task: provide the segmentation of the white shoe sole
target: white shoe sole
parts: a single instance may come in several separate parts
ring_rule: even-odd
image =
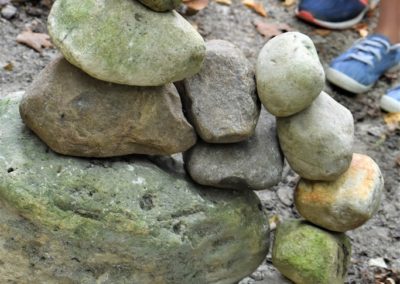
[[[393,113],[400,112],[400,102],[386,95],[383,95],[380,101],[381,108],[386,111],[389,112]]]
[[[356,81],[350,77],[332,68],[329,68],[326,73],[326,77],[328,81],[329,81],[333,84],[343,89],[352,93],[358,94],[366,92],[371,89],[374,84],[368,85],[363,85]]]

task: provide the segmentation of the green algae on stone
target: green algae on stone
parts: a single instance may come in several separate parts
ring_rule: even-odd
[[[61,51],[67,60],[90,75],[101,80],[122,84],[138,86],[156,86],[180,80],[193,75],[199,71],[205,55],[205,45],[203,39],[191,25],[184,18],[174,11],[163,13],[154,12],[136,1],[130,0],[59,0],[54,3],[48,21],[49,32],[54,43]]]
[[[7,267],[21,266],[19,271],[30,271],[35,266],[35,273],[14,280],[34,279],[36,283],[184,283],[232,283],[239,280],[256,269],[266,255],[268,246],[268,225],[266,216],[258,207],[260,200],[252,193],[197,186],[185,178],[166,172],[144,158],[133,156],[122,159],[83,159],[61,156],[51,151],[23,124],[18,112],[19,97],[8,97],[0,100],[0,213],[4,211],[15,220],[7,223],[0,222],[0,243],[7,242],[8,246],[0,250],[0,255],[13,256],[12,260],[2,257],[2,261],[9,263]]]
[[[159,12],[163,12],[172,10],[176,8],[181,4],[182,0],[139,0],[142,4],[146,6],[155,11]]]
[[[350,261],[351,247],[350,241],[345,234],[330,232],[317,227],[305,221],[299,220],[287,220],[279,225],[276,232],[272,255],[273,264],[282,274],[293,281],[297,284],[342,284],[344,283],[348,265]]]

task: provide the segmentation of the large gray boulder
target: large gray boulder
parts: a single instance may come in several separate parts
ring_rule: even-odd
[[[50,35],[54,43],[61,51],[67,60],[95,78],[115,83],[139,86],[157,86],[180,80],[193,75],[199,71],[205,55],[205,48],[203,39],[189,23],[175,11],[163,13],[154,12],[136,1],[130,0],[59,0],[54,3],[48,19],[48,26]]]
[[[257,82],[257,90],[261,101],[268,111],[274,115],[280,117],[290,116],[307,108],[323,89],[325,82],[325,77],[323,68],[319,60],[317,52],[311,39],[307,36],[298,32],[288,32],[275,37],[266,43],[260,52],[257,62],[256,74]]]
[[[206,43],[207,52],[205,61],[199,73],[185,80],[184,84],[186,91],[183,98],[190,120],[195,127],[198,134],[205,141],[211,143],[232,143],[242,141],[253,135],[259,115],[260,105],[257,99],[253,68],[240,49],[227,41],[219,40],[213,40]]]
[[[283,157],[280,150],[279,143],[277,138],[275,118],[263,109],[254,135],[245,141],[239,143],[225,144],[210,144],[200,141],[186,153],[184,155],[186,167],[191,177],[197,182],[204,185],[208,185],[221,188],[233,188],[242,190],[246,189],[253,190],[260,190],[269,188],[277,184],[281,179],[283,167]]]
[[[134,153],[143,154],[156,154],[165,155],[184,151],[191,147],[196,141],[196,134],[192,126],[188,123],[183,114],[179,95],[173,84],[159,87],[137,87],[107,83],[93,78],[72,65],[62,58],[58,58],[51,63],[42,71],[28,90],[20,106],[21,116],[26,124],[51,148],[56,152],[68,155],[90,157],[105,157],[125,155]]]
[[[354,134],[354,129],[353,118],[351,112],[343,106],[338,103],[327,94],[322,92],[309,108],[295,115],[277,119],[277,127],[280,144],[285,156],[293,170],[299,174],[302,178],[313,180],[323,180],[332,181],[336,179],[348,169],[351,163]]]
[[[124,159],[92,160],[60,156],[51,151],[22,123],[18,113],[19,98],[0,99],[0,240],[1,274],[3,282],[30,283],[124,283],[158,284],[165,283],[234,283],[255,270],[265,257],[268,246],[268,220],[260,207],[260,200],[251,191],[220,190],[198,186],[185,179],[165,171],[143,158],[132,156]]]

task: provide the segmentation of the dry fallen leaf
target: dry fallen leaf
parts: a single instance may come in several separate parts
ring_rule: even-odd
[[[6,62],[8,63],[4,65],[3,68],[5,70],[10,72],[13,71],[14,66],[12,62]]]
[[[353,28],[358,32],[360,36],[364,38],[365,37],[369,34],[368,28],[368,24],[364,23],[358,23],[360,24],[356,24]]]
[[[192,13],[195,12],[197,12],[203,9],[208,6],[209,2],[209,0],[183,0],[183,2]]]
[[[389,113],[384,116],[384,120],[387,126],[390,131],[395,131],[396,129],[400,129],[400,112],[396,113]]]
[[[232,1],[230,0],[214,0],[215,2],[220,4],[227,5],[231,5],[232,3]]]
[[[258,2],[256,2],[253,0],[243,0],[242,3],[247,7],[253,10],[260,15],[264,17],[268,16],[265,8],[262,3]]]
[[[333,31],[326,29],[316,29],[314,30],[315,34],[316,34],[324,37],[330,34]]]
[[[284,0],[284,1],[283,5],[287,7],[291,6],[295,4],[296,4],[296,0]]]
[[[49,48],[53,46],[50,40],[50,39],[49,35],[42,33],[35,33],[30,30],[26,30],[22,32],[17,36],[16,41],[19,43],[24,44],[32,48],[38,52],[41,53],[43,48]]]
[[[286,32],[294,30],[288,25],[284,23],[268,23],[261,21],[256,21],[254,24],[258,32],[267,38],[270,38]]]
[[[280,223],[280,219],[278,215],[273,215],[269,218],[268,222],[269,222],[270,229],[271,231],[275,229],[276,229],[277,225]]]

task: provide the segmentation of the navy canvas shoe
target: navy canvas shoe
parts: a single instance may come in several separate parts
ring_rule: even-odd
[[[388,91],[384,96],[382,96],[380,103],[382,109],[388,112],[393,112],[391,113],[399,112],[400,114],[400,85],[398,85],[398,86],[389,90]]]
[[[332,61],[326,73],[327,79],[333,84],[353,93],[362,93],[368,91],[385,72],[389,71],[393,71],[399,67],[400,61],[400,44],[392,45],[386,36],[375,34],[359,41],[347,51]]]
[[[368,10],[370,6],[375,5],[380,0],[370,0],[372,1],[364,0],[301,0],[295,15],[301,19],[308,22],[325,28],[334,29],[344,29],[352,26],[361,21],[364,15]]]

